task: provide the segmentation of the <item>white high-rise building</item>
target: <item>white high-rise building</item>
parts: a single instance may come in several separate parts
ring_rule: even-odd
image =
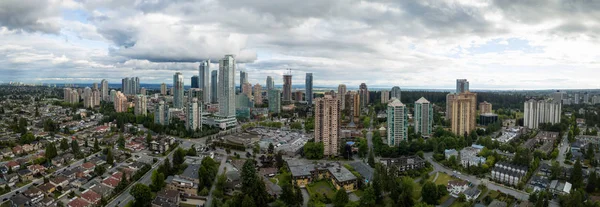
[[[346,91],[347,93],[347,88],[345,84],[339,84],[338,87],[338,92],[337,99],[341,100],[340,101],[340,110],[344,110],[345,108],[346,103],[345,99]]]
[[[174,108],[177,108],[182,109],[184,106],[184,81],[182,73],[178,72],[176,72],[173,77],[173,102]]]
[[[421,136],[425,137],[429,137],[432,132],[433,115],[433,111],[432,106],[428,100],[423,97],[420,98],[420,99],[415,102],[414,113],[414,119],[415,133],[421,133]]]
[[[101,82],[101,88],[100,86],[101,95],[101,99],[106,102],[108,102],[110,99],[109,92],[108,81],[104,79]]]
[[[209,79],[210,81],[210,58],[209,60],[203,61],[200,63],[199,70],[199,88],[202,89],[203,94],[202,101],[202,102],[206,103],[210,102],[210,94],[211,90],[210,85]]]
[[[135,96],[134,101],[134,114],[137,115],[146,115],[147,113],[147,98],[145,95],[141,95],[139,94]]]
[[[266,83],[267,91],[269,91],[275,88],[274,86],[274,82],[272,77],[271,76],[267,76]]]
[[[408,115],[406,106],[399,100],[394,98],[391,103],[388,104],[387,109],[387,122],[388,146],[398,146],[402,141],[406,141],[408,138]]]
[[[167,87],[165,83],[162,83],[160,89],[160,94],[163,95],[167,95]]]
[[[560,121],[562,110],[562,104],[559,102],[555,102],[548,100],[539,100],[539,101],[531,99],[531,100],[524,102],[524,126],[531,129],[537,129],[540,123],[546,123],[553,124],[560,123]]]
[[[190,102],[187,106],[186,115],[186,129],[189,130],[194,131],[199,129],[200,131],[202,128],[202,119],[201,115],[202,111],[202,107],[200,106],[199,108],[197,98],[192,98]]]
[[[235,118],[235,77],[236,63],[235,59],[233,55],[227,55],[219,61],[219,69],[218,94],[219,112],[219,116],[224,117],[231,118]]]
[[[158,104],[155,105],[155,109],[154,116],[155,116],[154,121],[156,124],[167,125],[169,124],[169,115],[168,117],[169,109],[168,104],[165,104],[165,102],[161,100]]]

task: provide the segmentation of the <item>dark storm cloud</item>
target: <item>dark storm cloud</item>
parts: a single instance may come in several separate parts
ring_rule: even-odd
[[[59,24],[54,20],[49,20],[48,18],[60,16],[60,11],[56,5],[51,4],[46,0],[28,0],[24,1],[20,0],[2,0],[0,3],[0,25],[12,30],[20,30],[28,32],[58,33],[60,30]]]

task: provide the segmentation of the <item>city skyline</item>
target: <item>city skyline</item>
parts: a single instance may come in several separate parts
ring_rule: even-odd
[[[19,1],[7,0],[0,3],[9,13],[0,16],[0,83],[18,82],[31,83],[93,83],[104,79],[114,84],[124,77],[142,77],[145,84],[169,82],[170,75],[179,70],[186,77],[196,76],[199,62],[211,58],[211,68],[218,68],[217,60],[227,54],[235,54],[239,70],[249,72],[249,83],[263,83],[267,76],[273,77],[275,83],[282,83],[282,76],[289,67],[297,83],[304,83],[304,73],[314,73],[314,86],[335,87],[340,84],[356,86],[365,81],[371,88],[386,88],[397,85],[403,88],[440,89],[453,88],[455,79],[465,78],[473,82],[472,89],[589,89],[600,88],[594,77],[600,74],[595,65],[599,42],[592,26],[584,22],[598,22],[594,12],[598,6],[592,2],[580,1],[567,4],[557,1],[540,4],[521,2],[506,3],[501,1],[467,2],[438,1],[431,3],[417,1],[383,2],[332,2],[315,1],[311,3],[280,1],[272,4],[225,1],[69,1]],[[224,18],[223,12],[235,14]],[[311,12],[298,13],[298,9]]]

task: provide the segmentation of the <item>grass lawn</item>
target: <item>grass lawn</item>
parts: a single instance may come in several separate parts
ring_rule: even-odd
[[[417,182],[416,184],[415,182],[415,185],[413,193],[413,197],[416,201],[417,200],[421,197],[421,192],[422,188],[421,184]]]
[[[457,200],[451,205],[449,206],[452,207],[463,207],[466,203],[464,202],[460,202]]]
[[[291,178],[289,174],[279,174],[274,177],[274,178],[278,180],[279,182],[279,184],[285,183],[289,183],[291,182]],[[277,183],[275,180],[273,183]]]
[[[274,178],[269,178],[269,180],[273,183],[278,184],[277,180]]]
[[[448,181],[453,180],[457,180],[449,175],[444,173],[438,173],[438,177],[436,181],[435,182],[436,185],[447,185]],[[432,179],[436,176],[431,176],[431,180]]]
[[[180,203],[180,207],[196,207],[196,205],[189,204],[185,203]]]
[[[499,196],[499,192],[497,191],[490,191],[488,195],[490,198],[495,199]]]
[[[357,190],[353,192],[355,193],[354,194],[358,197],[359,197],[359,198],[363,196],[364,192],[361,190]]]
[[[325,194],[329,199],[333,199],[335,193],[332,186],[327,182],[325,181],[320,181],[308,185],[308,192],[310,193],[314,193],[322,195]]]

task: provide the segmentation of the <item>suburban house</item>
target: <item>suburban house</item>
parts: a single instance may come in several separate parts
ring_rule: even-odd
[[[180,178],[177,174],[176,176],[169,176],[166,180],[167,186],[166,184],[166,189],[171,190],[176,190],[180,192],[180,193],[184,193],[190,195],[196,196],[197,194],[198,185],[191,181],[184,179]]]
[[[466,190],[465,190],[463,194],[465,195],[467,201],[472,201],[476,199],[480,196],[481,192],[477,187],[473,187]]]
[[[82,192],[81,197],[82,198],[88,202],[94,205],[98,205],[100,202],[102,196],[99,194],[93,191],[93,190],[88,189]]]
[[[486,158],[477,156],[481,151],[483,148],[483,146],[474,144],[470,147],[467,147],[463,148],[460,152],[460,160],[461,164],[463,167],[472,166],[477,166],[486,162]]]
[[[60,186],[63,188],[67,187],[69,181],[66,177],[62,176],[57,176],[54,178],[50,179],[50,183],[55,186],[57,187]]]
[[[26,191],[22,193],[31,200],[31,203],[37,203],[43,199],[44,198],[44,194],[41,190],[36,187],[30,187],[30,188],[26,190]]]
[[[152,207],[175,207],[179,206],[179,192],[176,190],[161,190],[156,194],[156,198],[152,201]]]
[[[455,158],[459,159],[459,154],[457,150],[453,149],[445,149],[444,151],[445,159],[449,159],[451,156],[455,156]]]
[[[447,187],[447,191],[454,196],[459,196],[457,195],[465,191],[469,186],[467,181],[461,180],[450,180],[452,181],[448,181]]]
[[[76,198],[71,199],[69,203],[68,202],[67,207],[88,207],[92,206],[92,204],[81,198],[80,198],[74,197]]]

